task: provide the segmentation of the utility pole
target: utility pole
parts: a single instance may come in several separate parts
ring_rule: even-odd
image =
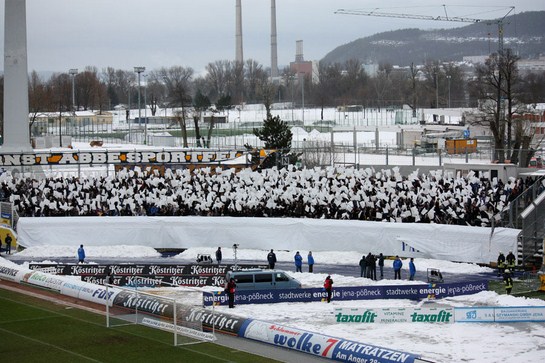
[[[451,106],[451,82],[450,84],[451,76],[449,75],[446,76],[448,83],[448,107],[450,110]]]
[[[138,107],[139,123],[138,121],[139,127],[141,124],[141,85],[140,87],[141,73],[143,73],[145,71],[145,67],[139,66],[141,67],[134,67],[134,73],[135,71],[138,75]],[[146,144],[146,140],[144,140],[144,144]]]
[[[78,73],[78,69],[71,69],[70,68],[69,73],[72,79],[72,110],[74,113],[74,115],[76,110],[75,103],[75,77]]]

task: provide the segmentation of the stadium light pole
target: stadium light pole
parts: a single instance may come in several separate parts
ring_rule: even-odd
[[[302,95],[301,93],[302,101],[302,118],[303,126],[304,128],[304,124],[305,116],[304,118],[305,108],[305,95],[304,91],[305,85],[305,74],[306,73],[302,72],[298,74],[301,76],[301,89]]]
[[[128,109],[127,118],[129,137],[129,142],[133,141],[132,140],[131,135],[130,113],[131,113],[131,92],[132,82],[133,81],[129,80],[128,89]]]
[[[140,66],[138,67],[134,67],[134,73],[135,71],[138,75],[138,103],[139,127],[141,123],[141,89],[140,91],[141,85],[140,87],[141,73],[143,73],[145,71],[145,67]],[[146,141],[147,140],[144,140],[144,144]]]
[[[449,75],[446,76],[448,83],[448,108],[452,107],[451,106],[451,82],[450,84],[451,76]]]
[[[437,71],[436,70],[435,77],[435,87],[436,105],[436,109],[440,108],[439,107],[439,94],[438,87],[439,82],[438,81],[439,75]]]
[[[75,111],[75,77],[78,73],[78,69],[69,69],[69,73],[72,79],[72,109],[74,113]]]
[[[147,144],[147,131],[148,127],[147,110],[147,94],[148,78],[147,80],[148,75],[144,74],[143,77],[145,78],[144,91],[144,115],[145,121],[144,140],[144,144]]]

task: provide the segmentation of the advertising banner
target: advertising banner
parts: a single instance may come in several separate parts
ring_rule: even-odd
[[[494,310],[494,314],[495,322],[504,322],[502,323],[511,322],[545,322],[545,306],[542,307],[496,307]]]
[[[155,164],[172,163],[181,164],[222,162],[237,158],[245,154],[245,151],[231,150],[227,151],[199,150],[182,151],[178,150],[163,150],[159,151],[154,150],[138,151],[114,151],[110,150],[98,151],[76,151],[60,152],[42,151],[38,153],[29,152],[25,153],[18,152],[13,154],[2,154],[0,157],[0,166],[52,165],[81,164],[79,165],[92,164],[96,165],[105,164],[112,164],[127,165],[137,163],[144,163]]]
[[[117,289],[119,288],[110,287],[107,289],[102,286],[98,286],[94,284],[85,284],[87,285],[91,285],[91,289],[87,287],[80,290],[77,298],[97,303],[104,305],[113,306],[114,301],[117,294],[122,290]]]
[[[332,294],[332,300],[358,300],[381,299],[407,299],[418,300],[426,298],[443,298],[449,296],[455,296],[469,294],[473,294],[480,291],[487,290],[488,284],[485,280],[472,282],[449,284],[445,283],[439,284],[414,285],[400,286],[402,285],[377,286],[341,287],[334,288]],[[323,288],[305,288],[301,289],[293,289],[287,290],[283,289],[273,290],[251,290],[237,291],[235,295],[235,304],[256,304],[269,303],[325,301],[327,294]],[[222,305],[227,304],[227,299],[221,291],[213,295],[204,297],[204,305],[207,306],[214,304]]]
[[[173,318],[173,304],[171,301],[163,299],[159,297],[154,297],[147,295],[139,294],[135,292],[120,291],[115,297],[112,305],[129,309],[136,310],[150,314]]]
[[[61,291],[62,285],[65,280],[57,276],[37,271],[33,271],[28,273],[23,276],[22,282],[41,287],[59,292]]]
[[[0,265],[0,279],[2,279],[15,282],[19,282],[19,278],[17,276],[21,274],[20,273],[22,269],[20,268],[9,267],[4,265]]]
[[[61,294],[77,298],[79,297],[81,291],[90,290],[96,290],[96,285],[95,285],[81,281],[73,280],[69,281],[65,278],[66,279],[62,285],[60,291]]]
[[[545,322],[545,306],[524,306],[522,307],[467,307],[455,308],[455,322],[491,322],[501,323],[522,322]]]
[[[333,337],[301,330],[276,324],[253,320],[245,324],[240,333],[243,337],[294,350],[314,355],[339,361],[360,362],[375,362],[379,363],[386,362],[414,362],[419,356],[407,353]]]
[[[213,325],[215,330],[232,335],[239,335],[239,332],[244,323],[248,319],[216,311],[207,310],[199,307],[181,307],[177,312],[178,319],[187,322],[201,322],[204,328],[211,329]]]
[[[125,264],[115,265],[63,264],[54,264],[32,263],[28,267],[33,270],[45,270],[58,275],[72,275],[81,276],[82,281],[91,283],[104,284],[107,275],[111,275],[111,284],[119,286],[146,286],[150,287],[164,285],[168,285],[198,287],[207,286],[223,287],[225,283],[225,276],[228,271],[246,269],[263,269],[269,266],[250,264],[240,264],[236,266],[232,264],[210,265],[189,264],[183,265],[166,264],[134,265]]]
[[[454,309],[455,322],[475,322],[479,323],[494,322],[494,307],[464,307],[458,308],[458,307]]]
[[[192,337],[196,339],[199,339],[211,342],[215,340],[215,335],[208,333],[199,331],[194,329],[190,329],[179,325],[175,326],[174,324],[159,320],[149,318],[145,318],[142,320],[142,324],[155,328],[167,331],[173,332],[176,330],[177,333]]]
[[[356,323],[363,324],[386,323],[418,323],[422,322],[435,323],[454,323],[454,309],[450,308],[409,308],[390,308],[376,309],[354,308],[335,308],[333,314],[335,323]]]

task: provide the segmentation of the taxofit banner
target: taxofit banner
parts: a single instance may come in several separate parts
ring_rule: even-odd
[[[454,309],[450,308],[408,308],[390,308],[376,309],[354,308],[335,308],[332,313],[334,318],[334,323],[354,323],[363,324],[386,323],[418,323],[422,322],[433,323],[454,323]]]

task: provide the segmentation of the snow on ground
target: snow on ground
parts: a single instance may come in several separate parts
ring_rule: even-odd
[[[379,346],[420,354],[424,358],[437,362],[516,362],[540,361],[543,357],[543,343],[545,339],[545,323],[466,323],[444,324],[421,323],[363,324],[339,324],[334,321],[333,309],[339,307],[362,308],[418,307],[517,306],[545,306],[544,300],[501,295],[488,291],[470,295],[448,298],[436,301],[384,300],[333,301],[329,304],[321,302],[307,303],[287,303],[275,304],[273,309],[267,304],[239,305],[233,310],[222,306],[214,308],[244,317],[248,317]],[[92,262],[93,258],[140,258],[159,257],[153,248],[130,246],[100,247],[88,246],[86,250],[88,260]],[[451,273],[491,272],[489,268],[469,264],[435,260],[416,259],[420,272],[429,266]],[[16,254],[40,260],[75,256],[76,252],[73,246],[58,247],[30,248]],[[313,252],[318,263],[337,264],[357,264],[361,256],[360,252]],[[192,248],[175,257],[165,259],[165,263],[182,263],[192,262],[197,253],[207,253],[213,256],[216,248]],[[240,260],[266,261],[267,251],[238,249],[237,256]],[[377,283],[363,278],[332,275],[336,286],[371,284]],[[326,274],[297,273],[296,277],[306,286],[321,286]],[[275,251],[280,262],[292,262],[294,251]],[[234,257],[232,249],[223,249],[224,262],[230,263]],[[410,281],[382,280],[380,284],[406,284]],[[309,251],[301,251],[304,257]],[[387,260],[387,267],[392,262]]]

